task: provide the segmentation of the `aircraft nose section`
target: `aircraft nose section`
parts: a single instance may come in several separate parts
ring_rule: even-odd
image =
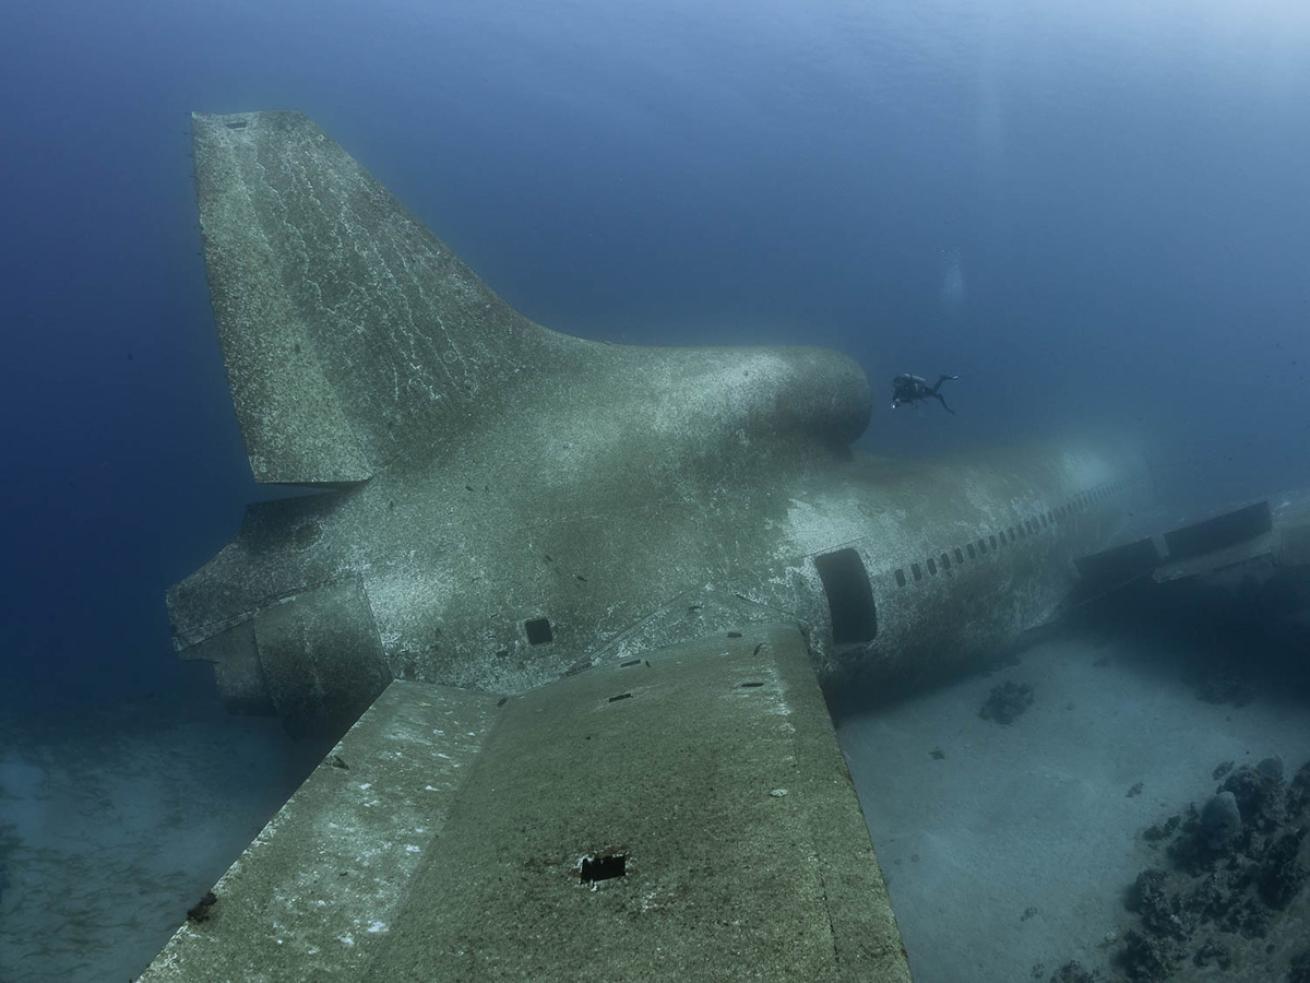
[[[201,640],[189,641],[175,629],[175,640],[184,659],[211,662],[220,694],[231,711],[259,714],[278,714],[292,734],[343,734],[392,679],[365,592],[356,577],[312,587],[271,601],[265,606],[216,626]],[[170,594],[170,609],[181,603],[177,587]]]

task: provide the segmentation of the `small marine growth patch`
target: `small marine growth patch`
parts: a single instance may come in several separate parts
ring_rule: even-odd
[[[187,912],[187,920],[193,923],[199,923],[209,920],[211,910],[218,900],[213,891],[207,891],[203,897],[192,907]]]
[[[1033,702],[1033,688],[1029,685],[1008,681],[994,687],[978,713],[981,718],[994,721],[1006,726],[1027,710]]]

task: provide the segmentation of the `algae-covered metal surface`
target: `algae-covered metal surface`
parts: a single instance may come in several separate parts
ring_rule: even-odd
[[[829,686],[864,677],[907,676],[982,652],[1049,618],[1073,581],[1072,558],[1098,549],[1145,490],[1138,458],[1129,449],[1070,442],[926,462],[873,461],[849,450],[872,413],[871,388],[861,368],[839,353],[810,348],[657,348],[591,343],[543,328],[512,311],[316,125],[297,113],[195,116],[198,194],[211,291],[232,390],[255,475],[259,480],[319,484],[323,494],[253,506],[233,543],[168,594],[175,641],[183,656],[213,662],[226,698],[237,707],[278,712],[294,726],[341,732],[392,677],[500,692],[525,692],[577,666],[621,656],[627,643],[667,644],[748,615],[809,625],[816,667]],[[301,598],[304,652],[262,630],[269,610]],[[352,599],[330,626],[310,599],[328,590]],[[347,632],[375,639],[334,657],[324,640]],[[833,597],[851,610],[852,632],[832,632]]]
[[[344,737],[214,887],[214,905],[186,920],[141,980],[248,981],[358,979],[383,941],[425,852],[437,841],[471,764],[481,750],[497,709],[494,696],[396,681]]]
[[[440,980],[608,981],[622,979],[873,980],[900,983],[910,978],[886,891],[801,633],[793,626],[773,624],[716,635],[578,674],[503,703],[483,695],[416,683],[394,682],[217,885],[208,917],[181,928],[141,981]]]
[[[534,324],[508,307],[317,126],[295,112],[194,117],[199,208],[214,309],[237,414],[257,480],[314,486],[315,494],[251,506],[232,543],[167,594],[174,641],[182,657],[210,662],[232,708],[279,714],[291,729],[351,732],[219,884],[205,918],[182,927],[147,974],[146,980],[435,979],[909,979],[890,906],[820,693],[933,675],[987,653],[1056,613],[1075,578],[1075,559],[1102,549],[1150,489],[1132,447],[1070,441],[927,461],[887,462],[851,450],[873,413],[867,376],[845,355],[809,347],[659,348],[590,343]]]

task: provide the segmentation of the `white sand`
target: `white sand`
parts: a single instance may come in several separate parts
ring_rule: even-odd
[[[1022,664],[968,679],[840,723],[839,733],[889,886],[917,983],[1007,983],[1043,979],[1071,958],[1104,972],[1115,946],[1106,945],[1106,933],[1120,933],[1131,923],[1122,903],[1123,891],[1156,855],[1138,836],[1143,829],[1214,793],[1213,768],[1224,759],[1246,764],[1279,754],[1290,774],[1310,757],[1310,714],[1304,704],[1258,698],[1241,709],[1202,703],[1179,677],[1186,651],[1152,652],[1125,639],[1099,646],[1070,637],[1038,644],[1022,654]],[[978,711],[994,685],[1009,679],[1034,686],[1034,705],[1007,727],[979,718]],[[1126,793],[1139,781],[1143,791],[1132,798]],[[930,756],[938,746],[946,755],[941,761]]]
[[[7,880],[0,895],[0,981],[125,981],[140,973],[194,904],[241,851],[315,763],[322,749],[288,742],[276,722],[227,717],[217,705],[172,705],[165,700],[82,712],[56,720],[0,720],[0,860]]]

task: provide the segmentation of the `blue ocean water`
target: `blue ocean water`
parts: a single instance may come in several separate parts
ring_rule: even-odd
[[[864,442],[875,449],[911,454],[1059,432],[1093,421],[1140,425],[1168,460],[1190,460],[1195,481],[1228,495],[1307,479],[1310,357],[1310,12],[1296,3],[1071,4],[935,2],[700,3],[318,2],[193,4],[11,0],[0,14],[0,174],[4,355],[0,360],[0,431],[8,460],[1,513],[5,698],[25,703],[113,699],[176,683],[161,592],[227,541],[246,501],[256,498],[228,397],[208,305],[190,179],[188,112],[287,107],[307,111],[505,296],[533,318],[561,330],[609,340],[666,343],[802,342],[836,346],[861,360],[884,395],[892,373],[954,371],[957,417],[880,412]]]
[[[113,885],[156,884],[154,907],[64,946],[67,960],[138,933],[113,967],[136,972],[179,917],[176,900],[204,889],[315,759],[311,748],[270,755],[276,736],[198,715],[177,693],[209,694],[205,668],[180,666],[172,653],[162,593],[230,540],[247,502],[275,493],[252,482],[226,383],[208,300],[191,178],[189,113],[288,108],[306,111],[510,302],[548,327],[593,338],[648,344],[818,343],[846,351],[866,367],[880,397],[864,448],[891,454],[930,454],[1112,426],[1144,437],[1163,485],[1210,503],[1310,482],[1310,6],[1288,0],[1040,3],[1029,0],[768,0],[752,3],[461,0],[188,4],[146,0],[8,0],[0,10],[0,432],[7,463],[0,491],[0,804],[21,804],[0,816],[0,900],[20,878],[4,861],[17,839],[56,858],[26,881],[28,917],[61,940],[86,913],[40,877],[93,842],[118,852],[86,863]],[[947,394],[958,414],[885,408],[891,376],[959,373]],[[45,720],[43,732],[7,730],[9,711]],[[27,965],[68,980],[67,966],[38,951]],[[49,897],[74,906],[47,923],[32,909]],[[920,842],[906,837],[885,853],[918,864]],[[174,738],[210,763],[200,771],[171,753]],[[905,760],[924,758],[918,731],[906,726]],[[166,851],[154,837],[162,815],[176,827]],[[868,738],[885,758],[890,739],[867,720]],[[972,714],[976,693],[947,691]],[[1064,666],[1081,682],[1080,650]]]

